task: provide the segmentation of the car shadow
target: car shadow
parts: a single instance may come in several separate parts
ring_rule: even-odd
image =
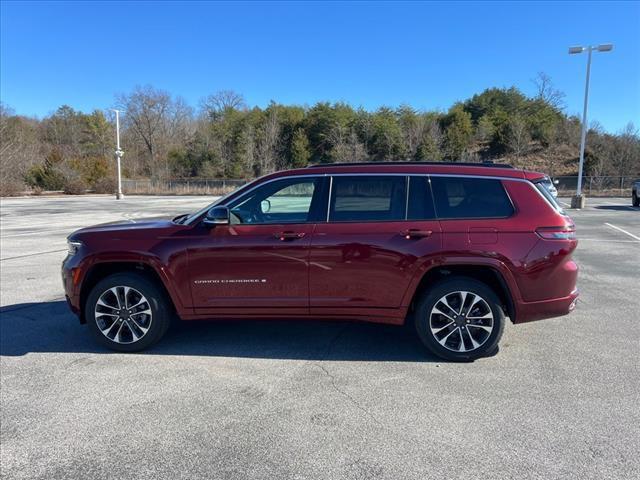
[[[410,329],[395,326],[349,322],[298,320],[243,320],[239,321],[208,321],[176,322],[160,343],[143,354],[236,357],[274,359],[354,361],[444,362],[428,354]],[[16,304],[0,308],[0,356],[21,356],[30,353],[77,353],[108,354],[115,353],[98,344],[91,336],[86,325],[80,325],[76,317],[70,313],[64,300],[51,302]]]
[[[638,208],[639,207],[634,207],[630,205],[600,205],[593,207],[596,209],[603,210],[618,211],[622,211],[637,210]]]

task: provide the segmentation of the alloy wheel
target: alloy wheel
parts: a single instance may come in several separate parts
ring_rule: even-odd
[[[431,333],[438,343],[449,350],[455,352],[468,352],[480,348],[490,337],[494,327],[494,318],[493,313],[487,301],[476,293],[465,291],[455,291],[442,296],[434,305],[430,313],[429,324]]]
[[[121,344],[131,344],[137,342],[147,334],[151,325],[152,319],[151,305],[144,295],[134,288],[127,286],[114,286],[103,292],[97,300],[95,308],[95,317],[96,325],[103,335],[113,342]]]

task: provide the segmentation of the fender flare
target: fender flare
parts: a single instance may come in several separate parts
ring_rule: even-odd
[[[486,267],[495,271],[498,275],[511,298],[512,306],[517,316],[517,307],[522,301],[519,289],[511,271],[502,261],[494,258],[460,256],[449,256],[427,259],[418,267],[411,280],[402,300],[402,306],[406,308],[409,307],[422,280],[428,273],[438,268],[445,268],[448,266],[466,266]]]
[[[186,312],[191,313],[191,307],[185,306],[176,290],[170,274],[163,263],[155,256],[139,252],[111,252],[105,253],[101,252],[90,256],[83,261],[83,274],[80,283],[80,288],[78,293],[83,290],[83,285],[87,276],[96,266],[108,264],[121,263],[136,265],[143,265],[149,268],[155,273],[168,294],[177,312]]]

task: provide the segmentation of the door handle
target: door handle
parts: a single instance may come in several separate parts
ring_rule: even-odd
[[[429,230],[409,229],[402,232],[400,233],[407,239],[414,239],[430,237],[432,235],[433,231]]]
[[[284,232],[276,233],[274,236],[280,240],[280,241],[291,240],[299,239],[304,237],[306,233],[302,232],[294,232],[286,231]]]

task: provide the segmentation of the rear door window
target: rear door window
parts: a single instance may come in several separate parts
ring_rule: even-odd
[[[329,216],[329,221],[338,222],[388,221],[405,220],[406,194],[406,176],[335,176],[332,181]]]
[[[500,180],[468,177],[442,177],[432,176],[431,181],[437,216],[442,219],[481,218],[506,218],[513,214],[514,208]]]

